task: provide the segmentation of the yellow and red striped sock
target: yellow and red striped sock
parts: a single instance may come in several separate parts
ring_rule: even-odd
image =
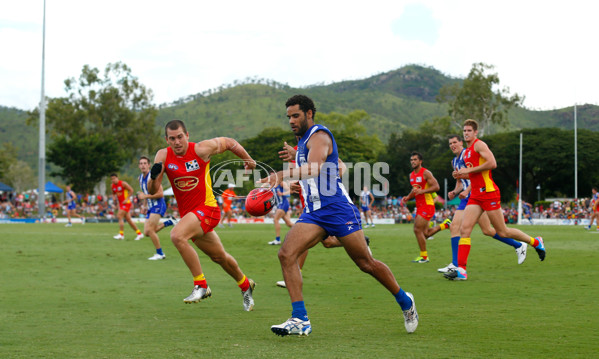
[[[541,241],[536,240],[535,238],[531,237],[531,240],[530,245],[534,247],[537,247],[540,242]]]
[[[194,286],[197,285],[198,285],[203,288],[207,288],[207,282],[203,273],[197,276],[194,276]]]
[[[468,258],[471,247],[471,238],[460,238],[458,248],[458,267],[460,267],[464,269],[466,269],[467,263]]]
[[[240,290],[245,291],[249,289],[250,285],[249,281],[245,275],[244,275],[242,279],[241,280],[237,282],[237,285],[242,289]]]
[[[141,235],[142,234],[140,230],[138,229],[136,232],[137,235]]]
[[[420,255],[423,259],[427,259],[428,257],[427,251],[420,251]]]

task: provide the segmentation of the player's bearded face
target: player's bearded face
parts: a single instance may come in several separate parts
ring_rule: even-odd
[[[299,105],[294,105],[287,108],[287,115],[289,119],[289,123],[291,128],[295,135],[300,137],[304,135],[308,129],[308,120],[306,115],[307,114],[300,110]]]

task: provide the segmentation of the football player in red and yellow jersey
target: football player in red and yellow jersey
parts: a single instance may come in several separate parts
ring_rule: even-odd
[[[136,232],[136,236],[135,240],[140,240],[144,236],[132,220],[131,216],[129,212],[131,208],[132,203],[130,199],[130,195],[133,191],[132,187],[126,182],[119,179],[116,173],[112,173],[111,176],[113,199],[115,206],[118,204],[118,209],[117,216],[119,223],[119,234],[118,234],[112,238],[124,240],[124,220],[126,220],[131,227]]]
[[[410,175],[410,183],[413,189],[408,195],[403,197],[401,201],[403,206],[409,200],[415,198],[416,202],[416,216],[413,230],[417,240],[420,250],[420,255],[412,261],[416,263],[429,263],[426,242],[427,238],[442,230],[449,228],[451,221],[447,220],[440,225],[429,228],[429,223],[435,214],[434,195],[440,188],[439,184],[431,172],[422,166],[423,158],[419,152],[411,152],[410,161],[413,171]]]
[[[236,281],[242,292],[244,310],[249,311],[253,310],[254,302],[252,295],[255,283],[244,275],[234,257],[227,253],[214,229],[220,222],[220,210],[212,190],[210,172],[210,156],[230,151],[243,160],[245,169],[253,169],[257,164],[241,145],[232,138],[220,137],[198,142],[189,142],[189,135],[183,122],[179,120],[172,120],[165,125],[165,136],[168,147],[159,150],[156,154],[148,187],[150,194],[157,192],[165,173],[170,181],[182,218],[170,233],[171,239],[193,276],[194,288],[191,294],[184,299],[184,303],[196,303],[210,296],[211,292],[202,269],[198,255],[189,242],[190,238],[199,249],[222,267]]]
[[[481,215],[486,212],[498,235],[505,238],[511,238],[529,244],[535,248],[542,262],[545,257],[546,253],[542,237],[534,238],[517,229],[506,227],[500,201],[500,192],[492,177],[492,170],[497,167],[495,158],[486,143],[478,139],[478,124],[475,120],[467,119],[463,125],[463,137],[468,147],[463,155],[466,168],[461,168],[452,172],[455,179],[469,178],[471,182],[471,194],[464,212],[460,230],[460,238],[458,248],[458,268],[445,274],[446,278],[453,280],[467,280],[466,264],[470,249],[471,235],[474,226],[478,221]]]

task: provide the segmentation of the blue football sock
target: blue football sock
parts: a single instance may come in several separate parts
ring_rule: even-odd
[[[162,255],[164,255],[162,248],[158,248],[160,249],[156,249],[157,254]]]
[[[410,297],[408,297],[404,290],[401,287],[399,291],[396,295],[395,293],[395,298],[397,302],[403,310],[407,310],[411,308],[412,304],[412,301]]]
[[[500,236],[496,233],[493,237],[495,239],[511,246],[515,248],[520,248],[522,244],[519,242],[511,238],[505,238]]]
[[[166,220],[164,223],[164,227],[172,226],[174,224],[172,220],[170,219]]]
[[[452,262],[457,268],[458,264],[458,251],[460,236],[455,236],[457,237],[451,237],[452,257]]]
[[[296,318],[298,318],[302,320],[308,320],[307,312],[304,303],[304,301],[298,301],[296,302],[292,302],[292,312],[291,317]]]
[[[280,242],[280,236],[276,236],[276,241],[279,242]]]

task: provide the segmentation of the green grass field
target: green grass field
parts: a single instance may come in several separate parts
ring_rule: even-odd
[[[340,248],[328,249],[318,246],[311,250],[304,271],[304,295],[314,332],[308,337],[276,337],[270,330],[271,325],[281,323],[289,317],[291,308],[286,290],[274,286],[282,278],[275,248],[266,244],[274,235],[273,225],[242,225],[218,230],[226,249],[237,259],[243,271],[256,281],[255,311],[243,312],[240,289],[225,272],[200,252],[200,258],[214,296],[198,304],[185,305],[182,300],[192,289],[191,276],[169,239],[168,229],[159,233],[168,259],[155,262],[146,259],[154,253],[150,240],[133,241],[133,231],[126,227],[127,241],[112,240],[117,224],[75,224],[70,229],[60,224],[3,224],[0,228],[0,358],[228,358],[239,357],[278,358],[398,358],[591,358],[599,354],[599,283],[599,234],[570,226],[523,226],[524,231],[544,237],[548,252],[546,261],[540,262],[533,248],[529,248],[527,261],[518,266],[514,249],[474,232],[469,264],[469,281],[451,283],[435,271],[450,262],[449,232],[438,233],[428,244],[431,264],[415,264],[410,262],[418,253],[411,225],[382,225],[366,230],[374,256],[388,264],[403,288],[414,293],[420,317],[420,325],[414,334],[406,334],[401,312],[393,297],[371,277],[361,272]]]

